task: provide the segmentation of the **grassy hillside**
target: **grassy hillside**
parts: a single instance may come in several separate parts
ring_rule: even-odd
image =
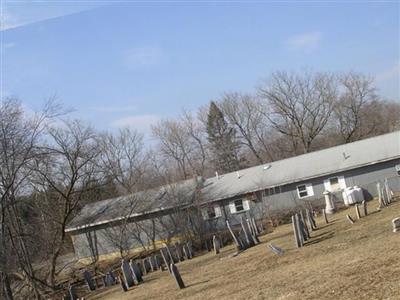
[[[318,230],[312,233],[312,238],[305,247],[299,249],[295,247],[291,225],[284,225],[276,228],[274,232],[261,237],[261,244],[247,250],[235,257],[229,257],[235,251],[233,246],[224,247],[219,255],[208,253],[191,260],[177,264],[187,288],[179,290],[169,272],[158,271],[145,277],[143,284],[135,287],[125,293],[117,286],[90,295],[87,299],[257,299],[400,299],[400,233],[392,233],[391,220],[396,217],[400,217],[400,200],[379,212],[376,211],[377,201],[368,202],[369,215],[350,225],[345,216],[349,214],[356,220],[355,209],[352,207],[330,216],[331,224],[325,225],[321,217],[317,218]],[[266,247],[270,243],[286,250],[285,255],[277,256]]]

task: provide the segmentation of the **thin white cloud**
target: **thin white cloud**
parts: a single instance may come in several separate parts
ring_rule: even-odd
[[[132,68],[136,68],[146,66],[151,66],[159,64],[164,58],[164,53],[160,48],[156,47],[139,47],[130,49],[125,53],[124,58],[124,62],[127,67]]]
[[[2,31],[18,27],[24,25],[24,23],[18,20],[18,18],[14,15],[3,11],[0,21],[0,31]]]
[[[5,43],[3,46],[4,49],[9,49],[15,47],[16,45],[17,44],[11,42],[9,43]]]
[[[99,106],[93,107],[94,110],[98,112],[114,113],[115,112],[127,112],[136,111],[137,109],[137,107],[133,105],[119,106],[115,106],[109,105],[111,106]]]
[[[316,50],[320,47],[322,36],[321,32],[317,31],[311,31],[313,32],[308,32],[296,35],[294,35],[290,37],[286,40],[286,46],[291,50],[307,52],[312,52]]]
[[[394,79],[398,79],[399,81],[400,75],[400,62],[397,62],[395,65],[377,74],[375,78],[376,82],[381,82],[388,81]]]
[[[114,120],[111,124],[111,126],[116,127],[131,127],[136,129],[140,131],[146,131],[150,130],[151,125],[155,124],[160,120],[159,116],[152,114],[147,114],[145,115],[135,115],[121,118]]]

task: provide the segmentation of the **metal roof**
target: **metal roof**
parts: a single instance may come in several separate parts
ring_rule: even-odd
[[[99,201],[87,204],[82,209],[73,219],[68,225],[66,232],[76,231],[81,229],[118,221],[164,210],[189,204],[193,201],[198,183],[201,177],[166,185],[153,189],[142,191],[132,194],[115,198]]]
[[[272,187],[306,180],[385,161],[400,158],[400,131],[391,133],[329,148],[290,158],[252,167],[206,179],[203,183],[201,191],[202,201],[207,202],[216,201]],[[70,222],[66,231],[72,231],[133,217],[172,208],[178,206],[191,204],[195,196],[196,190],[203,178],[196,178],[129,195],[87,204],[75,218]]]
[[[203,198],[207,201],[214,201],[233,197],[239,195],[267,188],[306,180],[363,166],[393,159],[400,158],[400,131],[396,131],[391,133],[333,147],[301,155],[286,159],[264,164],[230,173],[225,174],[206,179],[202,191]]]

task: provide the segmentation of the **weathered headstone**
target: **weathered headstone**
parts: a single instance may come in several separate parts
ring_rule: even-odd
[[[384,179],[384,183],[386,194],[386,196],[388,204],[390,204],[392,201],[392,193],[389,186],[388,181],[388,179],[386,178]]]
[[[297,223],[295,215],[293,215],[292,218],[292,224],[294,235],[295,240],[295,244],[297,248],[301,247],[301,244],[298,230],[297,225]]]
[[[328,224],[329,223],[327,217],[325,210],[326,209],[322,209],[322,212],[325,223]]]
[[[231,234],[236,245],[236,247],[238,251],[242,250],[242,247],[238,240],[238,239],[232,229],[228,220],[226,220],[226,222],[228,229]]]
[[[134,286],[134,281],[130,266],[129,267],[129,263],[125,260],[123,259],[121,263],[121,268],[122,272],[126,285],[128,288]]]
[[[92,277],[89,271],[86,270],[83,272],[83,276],[89,290],[90,291],[94,291],[96,288],[96,286]]]
[[[354,220],[352,219],[350,215],[346,215],[347,220],[352,224],[354,224]]]
[[[173,276],[179,288],[181,289],[185,288],[185,286],[180,274],[178,270],[178,269],[175,264],[171,263],[170,267],[171,271],[171,273]]]
[[[71,285],[70,285],[68,289],[70,298],[70,300],[77,300],[78,298],[75,288],[75,286]]]
[[[333,196],[331,192],[327,191],[326,190],[323,194],[325,198],[325,205],[326,203],[325,212],[328,214],[333,214],[336,210],[336,208],[333,200]]]
[[[220,245],[219,240],[214,234],[213,239],[213,244],[214,252],[215,254],[219,254],[220,252]]]
[[[136,284],[143,282],[142,274],[139,267],[135,261],[131,260],[130,260],[129,264],[134,280]]]
[[[119,279],[120,285],[124,292],[127,292],[128,290],[128,289],[123,278],[120,276],[119,275]]]
[[[260,231],[258,227],[257,228],[257,224],[254,217],[250,219],[252,220],[251,221],[255,231],[256,235],[259,235],[260,233]]]
[[[396,218],[392,220],[393,230],[393,232],[400,232],[400,218]]]
[[[249,247],[254,246],[254,242],[250,236],[250,234],[244,224],[243,217],[241,219],[241,225],[246,242],[248,246]]]
[[[182,248],[182,245],[178,242],[176,242],[175,245],[176,254],[178,258],[179,261],[184,261],[184,256]]]
[[[306,241],[304,231],[301,225],[301,216],[300,218],[299,214],[295,214],[295,218],[296,222],[297,230],[300,242],[300,246],[302,247],[305,241]]]
[[[175,263],[174,257],[173,257],[170,249],[168,245],[169,244],[164,243],[164,250],[165,248],[167,253],[169,257],[169,258],[172,263]]]
[[[166,266],[169,272],[171,272],[170,265],[170,259],[166,250],[164,249],[166,248],[161,248],[160,251],[161,255],[163,259],[164,263]],[[172,261],[171,263],[173,263]]]
[[[191,258],[195,257],[194,256],[193,244],[191,240],[190,239],[187,243],[187,247],[189,251],[190,255]]]
[[[355,204],[355,208],[357,219],[360,219],[361,217],[358,204]]]
[[[278,255],[280,255],[284,254],[284,250],[278,247],[271,244],[268,245],[269,247],[272,251],[273,252]]]
[[[301,209],[300,211],[300,216],[303,229],[305,236],[305,240],[307,240],[310,236],[310,235],[307,224],[305,220],[303,211]],[[311,227],[311,224],[310,225]]]
[[[105,286],[111,286],[115,284],[115,280],[114,276],[113,276],[111,271],[107,273],[105,277]]]
[[[246,219],[247,228],[248,228],[250,234],[254,244],[255,245],[259,244],[260,242],[256,234],[256,232],[252,227],[251,223],[249,219]]]
[[[298,214],[299,224],[300,232],[302,233],[303,241],[307,241],[309,239],[309,235],[306,224],[304,222],[304,218],[302,218],[302,213]]]
[[[364,216],[367,216],[368,215],[367,204],[366,200],[363,200],[362,203],[363,212]]]

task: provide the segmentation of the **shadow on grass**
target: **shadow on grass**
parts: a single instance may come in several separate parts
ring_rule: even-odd
[[[208,282],[211,280],[206,280],[204,281],[198,282],[191,284],[187,285],[186,288],[187,288],[203,284]]]
[[[306,242],[304,245],[306,246],[314,244],[316,244],[325,240],[332,238],[334,236],[334,232],[333,231],[329,231],[316,236],[313,236],[311,241]]]

